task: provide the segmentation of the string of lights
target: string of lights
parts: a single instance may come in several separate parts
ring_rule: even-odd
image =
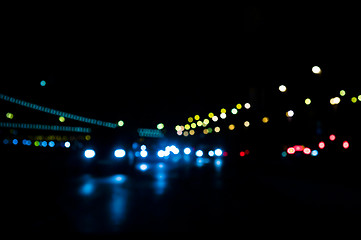
[[[89,118],[80,116],[73,114],[53,109],[35,104],[8,96],[0,93],[0,99],[9,102],[32,109],[36,110],[50,114],[60,116],[58,117],[66,118],[74,120],[104,127],[115,128],[118,126],[117,124],[103,121]]]
[[[22,123],[14,123],[4,122],[0,122],[0,127],[9,128],[16,128],[27,129],[46,130],[57,131],[74,132],[85,133],[89,133],[91,132],[91,128],[75,127],[66,126],[50,125],[34,124]]]

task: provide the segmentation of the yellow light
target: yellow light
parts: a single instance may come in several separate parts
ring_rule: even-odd
[[[219,128],[218,126],[214,128],[214,131],[218,133],[219,131],[220,133],[220,126]]]
[[[65,118],[62,116],[60,116],[59,119],[60,122],[65,122]]]
[[[313,67],[312,68],[312,72],[315,74],[321,74],[321,72],[322,72],[320,68],[321,67],[315,66]]]
[[[249,121],[245,121],[244,124],[245,127],[249,127],[250,126],[250,122]]]
[[[268,117],[263,117],[262,120],[263,123],[268,123],[269,119]]]
[[[352,97],[351,100],[354,104],[355,103],[357,102],[357,98],[356,97]]]
[[[341,90],[340,92],[340,96],[345,96],[346,94],[345,90]]]
[[[193,118],[191,117],[189,117],[188,120],[189,123],[192,123],[193,122]]]
[[[229,130],[231,130],[231,131],[235,129],[235,125],[234,124],[230,124],[229,126]]]
[[[306,105],[310,105],[311,104],[311,100],[312,99],[309,98],[305,99],[305,103]]]
[[[7,118],[12,119],[13,119],[14,115],[13,114],[8,112],[6,115]]]
[[[119,122],[118,120],[118,126],[120,127],[124,126],[124,121],[120,120]]]
[[[359,101],[361,101],[361,95],[359,95],[358,98]]]
[[[209,123],[209,119],[204,119],[203,123],[204,125],[208,125]]]
[[[164,128],[164,124],[163,123],[159,123],[157,126],[158,131],[159,130],[162,130]]]
[[[88,142],[89,141],[91,140],[91,136],[90,135],[86,135],[85,138]]]
[[[208,134],[208,129],[204,129],[203,132],[205,135]]]
[[[203,125],[203,122],[199,120],[198,122],[197,120],[197,126],[199,127]]]
[[[191,125],[187,124],[184,126],[185,130],[189,130],[190,128],[190,126]]]
[[[226,113],[226,109],[224,108],[222,108],[221,111],[221,113]]]
[[[191,135],[194,135],[195,133],[195,131],[193,129],[189,131],[190,136]]]
[[[236,106],[237,109],[241,109],[242,107],[242,106],[239,102]]]
[[[245,103],[245,108],[248,109],[251,107],[250,103]]]
[[[197,121],[201,118],[200,117],[199,115],[195,115],[194,119]]]
[[[287,90],[286,86],[284,85],[280,85],[279,87],[279,91],[284,92]]]
[[[331,106],[332,105],[334,105],[339,104],[341,99],[338,97],[337,97],[330,99]]]
[[[184,131],[183,134],[186,138],[189,134],[188,131]]]
[[[209,118],[213,118],[214,116],[215,115],[211,112],[208,114]]]
[[[197,124],[196,126],[196,123],[192,123],[191,126],[191,128],[196,128]]]
[[[175,128],[175,129],[177,132],[181,130],[181,126],[179,125],[178,124]]]

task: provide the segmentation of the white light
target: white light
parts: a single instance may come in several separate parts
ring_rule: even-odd
[[[145,151],[146,149],[146,145],[141,145],[141,147],[140,147],[142,151]]]
[[[238,113],[238,110],[235,108],[234,107],[231,111],[231,113],[235,115],[236,114]]]
[[[216,157],[217,156],[221,156],[223,152],[222,151],[221,149],[216,149],[215,152]]]
[[[294,115],[294,111],[293,110],[289,110],[286,114],[287,117],[293,117]]]
[[[142,164],[139,166],[140,170],[145,171],[148,169],[148,165],[146,164]]]
[[[287,90],[286,86],[284,85],[280,85],[279,87],[279,91],[284,92]]]
[[[250,109],[251,106],[250,103],[245,103],[245,105],[244,105],[246,109]]]
[[[209,156],[212,157],[214,156],[214,151],[212,150],[211,149],[208,153]]]
[[[184,154],[189,155],[191,153],[191,149],[188,147],[184,149]]]
[[[89,159],[94,157],[95,155],[95,151],[91,149],[87,149],[86,151],[85,149],[84,156]]]
[[[70,148],[71,145],[69,141],[68,141],[64,143],[64,145],[66,148]]]
[[[159,158],[160,157],[161,158],[165,156],[165,151],[163,150],[159,150],[157,154]]]
[[[313,67],[312,68],[312,72],[315,74],[320,74],[321,72],[321,71],[320,67],[316,66],[315,66]]]
[[[213,116],[212,119],[215,123],[216,122],[218,121],[218,117],[217,116]]]
[[[224,119],[226,118],[226,113],[221,113],[220,116],[223,120]]]
[[[126,151],[122,149],[118,149],[114,151],[114,156],[118,158],[122,158],[126,155]]]
[[[148,153],[147,151],[143,150],[140,152],[140,156],[144,158],[147,157]]]
[[[202,157],[203,155],[203,151],[201,150],[197,150],[195,154],[197,157]]]

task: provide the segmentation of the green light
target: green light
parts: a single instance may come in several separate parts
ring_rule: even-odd
[[[159,123],[157,126],[158,131],[159,130],[162,130],[164,128],[164,124],[163,123]]]
[[[118,120],[118,126],[120,127],[124,126],[124,121],[120,120],[119,122]]]
[[[340,92],[340,96],[345,96],[346,94],[345,90],[341,90]]]
[[[59,119],[59,121],[63,123],[64,121],[65,123],[65,118],[62,116],[60,116]]]
[[[40,146],[40,142],[39,141],[35,141],[34,144],[36,147]]]
[[[11,113],[7,113],[6,116],[7,118],[12,119],[13,119],[14,115]]]
[[[357,98],[356,97],[352,97],[351,100],[354,104],[355,103],[357,102]]]

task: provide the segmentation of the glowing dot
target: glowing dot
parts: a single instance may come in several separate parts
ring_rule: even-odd
[[[191,149],[188,147],[184,149],[184,154],[189,155],[191,153]]]
[[[287,89],[285,85],[280,85],[279,88],[280,93],[281,92],[285,92]]]
[[[203,123],[204,125],[208,125],[209,124],[209,120],[208,119],[204,119]]]
[[[148,156],[148,152],[146,150],[142,150],[140,153],[140,156],[144,158]]]
[[[189,130],[190,128],[190,126],[191,125],[187,124],[184,126],[185,130]]]
[[[236,106],[237,109],[241,109],[242,107],[242,106],[239,102]]]
[[[250,109],[251,107],[250,103],[245,103],[245,107],[246,109]]]
[[[241,151],[240,154],[241,157],[244,157],[245,156],[245,152],[243,151]]]
[[[64,143],[64,145],[66,148],[70,148],[71,144],[68,140],[67,142]]]
[[[193,129],[189,131],[190,136],[191,135],[194,135],[195,133],[195,131]]]
[[[245,121],[244,124],[245,127],[249,127],[250,126],[250,122],[249,121]]]
[[[290,110],[286,112],[286,116],[289,117],[293,117],[294,115],[294,111],[292,110]]]
[[[195,115],[194,119],[197,121],[201,118],[200,117],[199,115]]]
[[[189,132],[188,131],[184,131],[183,134],[186,138],[189,134]]]
[[[140,170],[145,171],[148,169],[148,165],[146,164],[142,164],[139,166]]]
[[[222,155],[222,153],[223,153],[221,149],[216,149],[214,152],[217,157],[218,155],[218,157]]]
[[[287,149],[287,153],[290,154],[294,154],[295,153],[295,149],[292,147],[291,147]]]
[[[361,101],[361,95],[358,95],[358,100]]]
[[[238,110],[235,108],[234,107],[231,111],[231,113],[235,115],[236,114],[238,113]]]
[[[309,98],[305,99],[305,103],[306,105],[310,105],[311,104],[311,100],[312,99]]]
[[[230,124],[229,126],[229,130],[234,130],[235,129],[235,125],[234,124]]]
[[[8,112],[6,115],[7,118],[12,119],[13,119],[14,115],[13,114]]]
[[[126,151],[123,149],[118,149],[114,151],[114,156],[118,158],[122,158],[126,155]]]
[[[223,120],[224,119],[226,118],[226,113],[221,113],[220,116]]]
[[[318,145],[320,149],[324,149],[325,148],[325,144],[322,140]]]
[[[91,140],[91,136],[90,135],[86,135],[85,138],[88,142],[89,141]]]
[[[197,120],[197,125],[198,127],[203,126],[203,122],[199,120],[198,122]]]
[[[60,122],[65,122],[65,118],[62,116],[60,116],[59,119]]]
[[[124,121],[120,120],[119,122],[118,120],[118,126],[120,127],[124,126]]]
[[[221,111],[221,113],[226,113],[226,109],[224,108],[222,108]]]
[[[336,138],[337,137],[333,134],[332,133],[329,137],[330,141],[334,141]]]
[[[267,117],[263,117],[262,120],[263,123],[268,123],[269,122],[269,118]]]
[[[208,153],[209,156],[212,157],[214,156],[214,151],[212,150],[211,149]]]
[[[44,80],[43,79],[40,83],[40,84],[43,88],[46,84],[46,81]]]
[[[38,147],[39,145],[40,147],[40,142],[39,141],[35,141],[34,144],[34,146]]]
[[[213,118],[214,116],[214,115],[211,111],[208,115],[209,118]]]
[[[189,117],[188,120],[189,123],[192,123],[193,122],[193,118],[191,117]]]
[[[322,71],[321,71],[320,67],[316,66],[313,66],[312,68],[312,72],[315,74],[321,74]]]
[[[162,130],[164,128],[164,124],[163,123],[159,123],[157,126],[158,131],[159,130]]]
[[[95,155],[95,151],[91,149],[87,149],[86,151],[85,149],[84,156],[89,159],[94,157]]]
[[[203,155],[203,151],[201,150],[197,150],[195,154],[197,157],[202,157]]]
[[[317,150],[313,150],[311,153],[312,156],[317,156],[318,155],[318,151]]]
[[[343,148],[345,149],[349,148],[349,145],[348,141],[344,141],[343,144]]]
[[[203,132],[203,134],[206,134],[204,135],[208,134],[208,129],[204,129]]]
[[[308,154],[307,155],[311,154],[311,149],[306,147],[306,148],[303,149],[304,154]]]
[[[332,105],[339,104],[341,100],[339,97],[337,97],[330,99],[331,106]]]
[[[346,94],[345,90],[341,90],[340,92],[340,96],[345,96]]]
[[[181,126],[179,125],[178,124],[175,128],[175,130],[178,131],[176,132],[181,131]]]
[[[357,102],[357,98],[356,97],[352,97],[351,100],[352,103],[356,103]]]
[[[191,126],[191,128],[196,128],[197,124],[196,123],[192,123]]]
[[[217,116],[213,116],[212,119],[215,123],[216,122],[218,121],[218,117]]]
[[[218,126],[214,128],[214,131],[218,133],[219,131],[220,133],[220,126],[219,128]]]

